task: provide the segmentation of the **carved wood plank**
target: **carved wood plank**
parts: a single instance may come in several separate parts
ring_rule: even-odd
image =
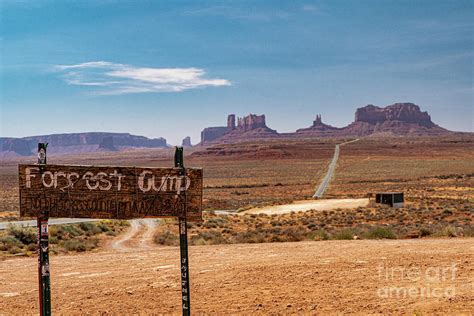
[[[184,176],[179,168],[108,167],[96,166],[46,165],[41,168],[37,165],[19,165],[20,209],[20,215],[34,217],[43,211],[47,211],[51,217],[103,218],[112,219],[126,219],[148,217],[173,217],[183,214],[184,206],[187,205],[187,220],[200,220],[202,216],[202,168],[187,168]]]

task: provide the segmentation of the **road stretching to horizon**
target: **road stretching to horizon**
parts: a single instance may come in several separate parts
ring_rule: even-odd
[[[340,151],[340,146],[355,142],[359,140],[360,139],[357,139],[350,141],[335,145],[335,150],[333,158],[329,166],[326,174],[313,196],[313,198],[321,198],[323,195],[333,177],[335,169],[337,165],[338,160]]]

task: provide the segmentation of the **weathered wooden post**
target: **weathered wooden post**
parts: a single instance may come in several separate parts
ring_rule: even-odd
[[[51,315],[51,304],[50,281],[49,254],[49,234],[48,225],[49,213],[46,207],[41,210],[37,217],[38,237],[38,264],[39,286],[39,293],[40,315],[42,316]],[[37,162],[39,167],[40,173],[42,173],[47,162],[46,155],[46,151],[48,143],[38,143],[38,160]]]
[[[181,272],[182,298],[182,315],[190,315],[190,295],[189,272],[188,255],[187,232],[187,220],[186,216],[187,212],[187,202],[186,191],[183,191],[183,195],[182,199],[184,199],[183,207],[182,212],[179,217],[179,226],[180,244]],[[179,175],[186,178],[186,170],[184,167],[184,156],[183,147],[176,147],[175,154],[175,167],[180,168]]]

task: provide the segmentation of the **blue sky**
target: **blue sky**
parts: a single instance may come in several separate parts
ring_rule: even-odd
[[[243,116],[249,113],[266,114],[268,126],[283,133],[311,125],[316,114],[322,114],[323,121],[335,126],[343,126],[353,121],[355,109],[370,103],[383,106],[398,102],[414,102],[430,113],[434,122],[453,130],[474,132],[473,48],[474,12],[473,1],[341,1],[121,1],[107,0],[85,1],[20,1],[0,0],[0,64],[1,68],[0,87],[1,121],[0,136],[23,136],[54,133],[94,131],[125,132],[152,137],[164,137],[173,145],[189,134],[195,144],[203,127],[225,125],[227,113]]]

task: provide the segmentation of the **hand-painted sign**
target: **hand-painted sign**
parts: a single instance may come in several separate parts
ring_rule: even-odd
[[[169,217],[184,216],[185,208],[187,220],[200,220],[202,215],[202,169],[196,168],[153,168],[131,167],[109,167],[62,165],[19,165],[20,206],[20,216],[36,217],[41,212],[47,211],[50,217],[102,218],[117,219],[125,219],[149,217]]]

